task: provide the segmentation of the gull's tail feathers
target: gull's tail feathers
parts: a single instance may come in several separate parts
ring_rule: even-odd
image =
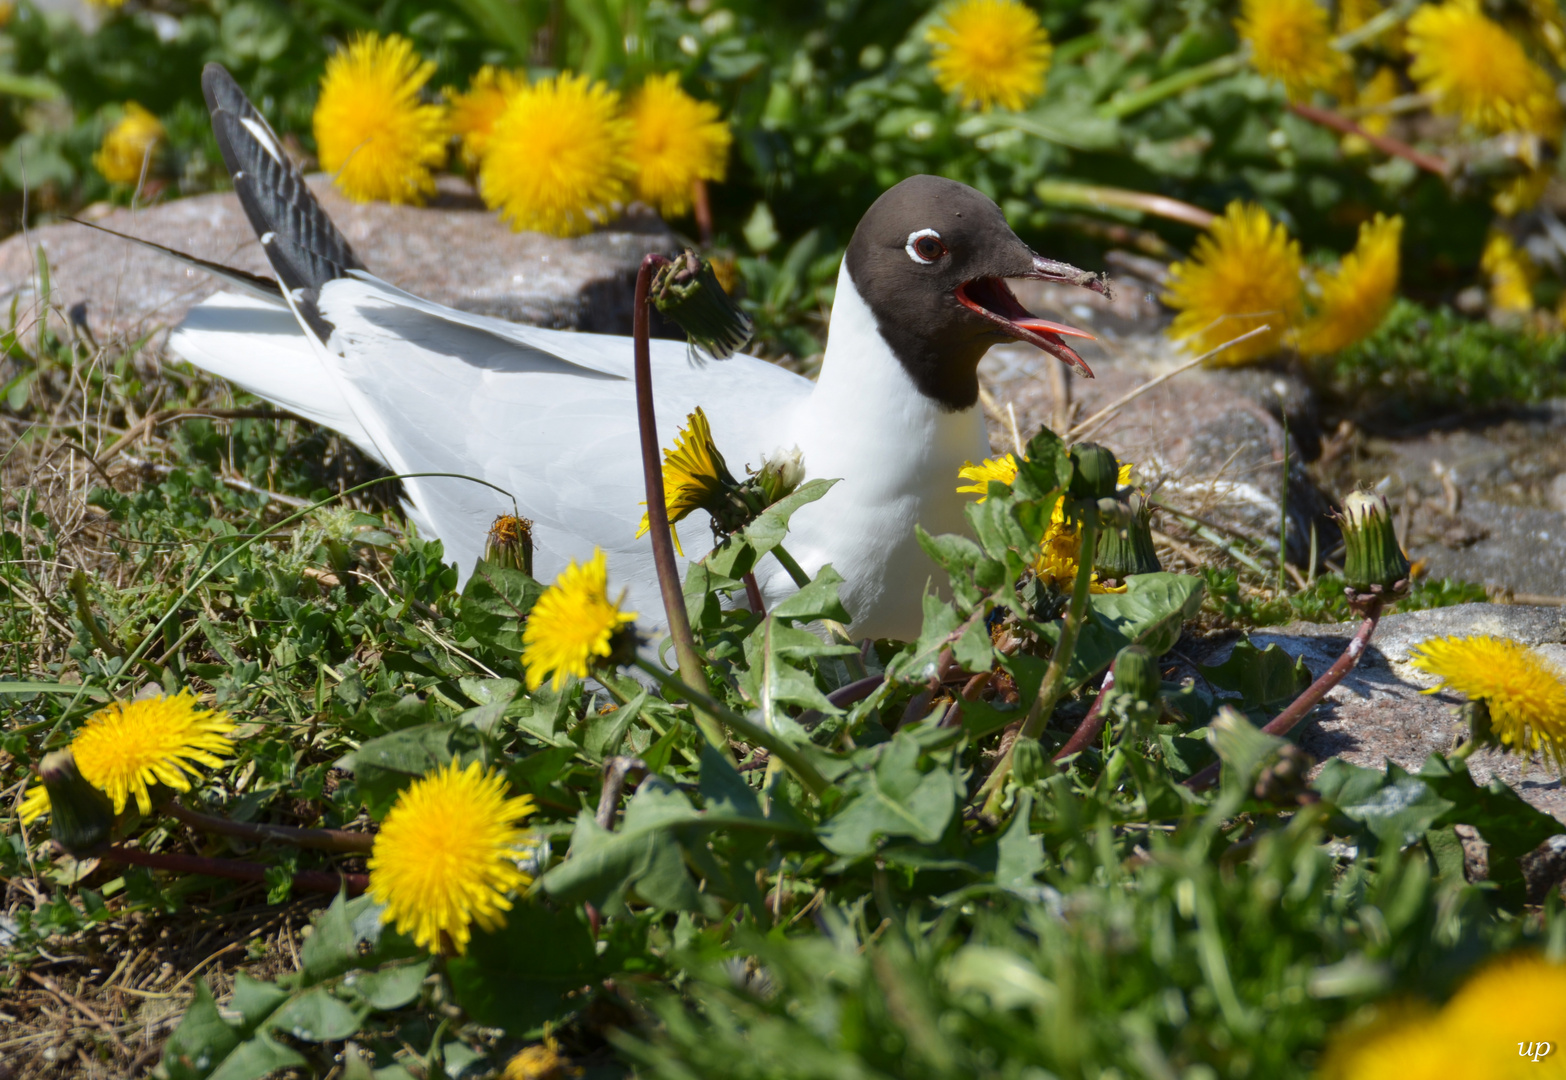
[[[303,418],[338,431],[383,466],[387,464],[352,409],[341,388],[290,311],[274,300],[221,292],[193,308],[169,339],[169,347],[177,356],[210,373],[231,382]]]
[[[75,223],[143,247],[188,266],[211,274],[249,295],[285,311],[288,306],[281,288],[276,280],[194,256],[157,243],[132,236],[78,218],[67,218]]]
[[[215,137],[240,201],[285,292],[285,298],[307,328],[324,345],[334,328],[319,312],[319,292],[326,283],[365,268],[314,197],[297,166],[289,159],[275,133],[223,66],[209,62],[203,72],[202,83]]]

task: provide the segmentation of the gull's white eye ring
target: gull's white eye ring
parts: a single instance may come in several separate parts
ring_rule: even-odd
[[[910,233],[904,250],[914,262],[923,265],[929,265],[947,253],[947,249],[936,230],[930,228],[926,228]]]

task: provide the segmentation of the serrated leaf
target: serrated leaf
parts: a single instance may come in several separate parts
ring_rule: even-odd
[[[424,959],[411,963],[384,967],[373,971],[348,973],[342,985],[375,1009],[386,1010],[401,1008],[416,999],[429,970],[430,960]]]
[[[353,771],[360,795],[373,817],[380,820],[390,808],[400,791],[416,779],[444,766],[452,760],[481,754],[482,741],[476,729],[462,725],[437,723],[420,725],[367,741],[360,748],[339,761],[339,767]]]
[[[1013,819],[998,841],[995,880],[996,885],[1025,899],[1037,898],[1038,886],[1036,876],[1045,866],[1043,838],[1031,832],[1032,792],[1023,790],[1018,796]]]
[[[851,621],[851,617],[839,599],[839,587],[845,579],[828,563],[823,566],[812,581],[795,593],[773,607],[769,613],[776,619],[794,622],[811,622],[823,619],[829,619],[845,623]]]
[[[240,1034],[222,1018],[205,979],[199,979],[192,1000],[178,1026],[170,1036],[165,1046],[162,1059],[164,1069],[172,1080],[203,1080],[227,1057],[240,1042]]]
[[[1178,641],[1184,622],[1199,611],[1204,589],[1203,579],[1189,575],[1158,573],[1129,577],[1125,594],[1093,594],[1067,675],[1067,689],[1075,689],[1104,671],[1123,648],[1138,643],[1157,656],[1167,652]],[[1058,640],[1061,624],[1060,620],[1039,626],[1040,636],[1052,643]]]
[[[259,1080],[284,1069],[305,1065],[307,1060],[296,1051],[275,1041],[269,1034],[263,1032],[237,1046],[208,1076],[208,1080]]]
[[[257,980],[240,971],[235,977],[235,982],[229,1007],[242,1015],[241,1031],[247,1033],[253,1030],[271,1015],[290,995],[287,990],[273,983]]]
[[[821,843],[836,854],[848,856],[871,853],[880,838],[906,836],[922,843],[934,843],[943,835],[956,805],[956,785],[951,773],[937,763],[924,772],[919,767],[922,749],[917,739],[905,731],[898,731],[890,743],[883,745],[872,769],[852,774],[840,782],[847,792],[845,804],[816,831]]]
[[[316,921],[300,953],[300,977],[303,985],[309,986],[352,970],[372,968],[390,960],[418,955],[419,951],[411,941],[381,922],[382,906],[366,895],[349,900],[340,894]]]
[[[587,754],[594,760],[600,761],[617,753],[630,727],[648,700],[647,691],[643,690],[624,705],[618,707],[609,712],[591,714],[573,734]]]
[[[546,873],[541,882],[550,894],[563,903],[590,902],[606,914],[621,914],[625,909],[625,899],[632,891],[645,902],[668,911],[705,911],[708,907],[686,868],[678,841],[670,826],[697,822],[700,818],[683,794],[656,775],[644,781],[629,804],[620,830],[614,833],[599,827],[587,810],[578,815],[567,859]]]
[[[276,1012],[268,1023],[268,1028],[285,1034],[294,1039],[309,1042],[322,1042],[347,1038],[357,1032],[362,1022],[364,1012],[353,1008],[323,988],[316,988],[290,1000]]]
[[[488,647],[514,653],[521,652],[523,626],[527,615],[545,587],[524,573],[480,560],[462,593],[458,610],[461,620],[471,636]]]
[[[962,618],[949,604],[934,594],[926,593],[923,598],[923,621],[920,636],[910,649],[898,654],[889,666],[887,674],[889,681],[922,682],[935,677],[941,652],[948,647],[948,639],[962,625]]]

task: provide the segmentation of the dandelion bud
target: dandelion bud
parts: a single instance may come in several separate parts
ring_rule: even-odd
[[[1013,777],[1018,785],[1026,787],[1050,774],[1050,764],[1038,741],[1030,738],[1019,738],[1013,749],[1012,764]]]
[[[1345,544],[1344,575],[1349,588],[1358,592],[1400,591],[1406,588],[1410,566],[1397,540],[1388,501],[1379,494],[1355,491],[1345,498],[1340,523]]]
[[[1114,496],[1118,484],[1119,464],[1114,455],[1107,447],[1093,443],[1081,443],[1069,450],[1074,469],[1069,488],[1070,494],[1078,498],[1100,499]]]
[[[708,261],[687,250],[662,268],[651,283],[650,300],[661,314],[673,321],[686,332],[693,347],[718,360],[727,359],[750,340],[753,329],[752,319],[724,291]]]
[[[39,777],[48,793],[52,837],[61,848],[74,855],[86,854],[104,843],[111,834],[114,817],[112,804],[106,796],[80,775],[71,749],[64,749],[45,756],[38,766]]]
[[[484,561],[532,576],[533,568],[532,520],[511,515],[501,515],[494,519],[489,531],[486,544]]]
[[[1150,526],[1152,507],[1147,498],[1138,491],[1130,496],[1122,521],[1104,527],[1099,533],[1093,568],[1104,578],[1122,580],[1133,575],[1159,572],[1162,568],[1155,551]]]
[[[804,479],[805,471],[802,453],[797,445],[789,450],[777,449],[762,459],[761,467],[754,473],[753,480],[761,489],[767,505],[771,505],[794,491]]]

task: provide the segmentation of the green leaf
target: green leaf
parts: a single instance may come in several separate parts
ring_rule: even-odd
[[[98,701],[108,701],[113,698],[108,691],[95,687],[53,682],[0,679],[0,696],[11,695],[31,695],[41,693],[74,695],[79,693],[84,697]]]
[[[811,622],[823,619],[829,619],[844,623],[851,622],[851,617],[839,599],[839,587],[844,579],[828,564],[823,566],[810,583],[772,608],[770,613],[775,619],[794,622]]]
[[[873,769],[849,775],[841,782],[847,793],[845,802],[835,815],[816,830],[819,839],[828,849],[839,855],[852,856],[872,852],[879,838],[907,836],[921,843],[933,843],[940,839],[950,821],[956,805],[957,791],[953,775],[937,763],[924,772],[919,769],[922,747],[910,732],[899,730],[890,743],[882,745]]]
[[[387,961],[420,955],[420,951],[409,939],[381,923],[382,906],[366,895],[349,900],[340,894],[316,921],[300,953],[300,978],[302,986],[310,986],[352,970],[374,968]]]
[[[948,640],[962,624],[962,617],[951,605],[932,593],[923,595],[923,621],[920,636],[911,648],[899,653],[888,667],[887,676],[890,681],[913,682],[926,682],[936,676],[940,654],[949,646]]]
[[[1236,642],[1228,659],[1215,666],[1198,666],[1202,674],[1216,687],[1240,694],[1242,706],[1246,711],[1257,710],[1269,713],[1274,712],[1296,699],[1312,683],[1312,677],[1302,658],[1292,659],[1276,642],[1259,651],[1247,635]]]
[[[786,538],[790,517],[800,508],[820,499],[837,483],[838,479],[817,479],[807,481],[789,495],[770,506],[744,529],[740,535],[759,555],[769,552]]]
[[[607,915],[623,914],[627,895],[633,893],[644,901],[665,910],[708,911],[711,902],[703,899],[685,866],[680,846],[670,826],[701,820],[684,795],[660,777],[648,777],[628,805],[620,831],[611,833],[597,825],[591,813],[585,810],[578,816],[567,859],[546,873],[541,882],[548,893],[563,903],[591,902]]]
[[[522,634],[525,617],[544,590],[544,586],[522,572],[479,560],[462,594],[459,609],[461,621],[471,636],[484,645],[504,652],[519,653],[522,648]]]
[[[1122,648],[1140,643],[1156,656],[1167,652],[1178,640],[1185,620],[1194,617],[1200,608],[1204,586],[1202,579],[1191,575],[1159,573],[1129,577],[1125,593],[1091,595],[1088,616],[1080,632],[1075,653],[1067,673],[1067,689],[1075,689],[1105,670]],[[1058,640],[1061,624],[1057,621],[1040,626],[1041,636],[1052,643]]]
[[[257,980],[240,971],[236,974],[233,992],[229,1007],[242,1015],[241,1031],[247,1033],[254,1030],[276,1010],[289,995],[287,990],[273,983]]]
[[[514,1037],[523,1037],[543,1024],[560,1021],[586,1000],[585,996],[573,1002],[568,996],[602,978],[595,942],[579,909],[574,907],[557,911],[522,901],[507,914],[503,929],[476,933],[466,954],[447,961],[447,975],[457,1002],[478,1023],[503,1028]]]
[[[1563,831],[1561,824],[1553,817],[1527,803],[1517,792],[1495,777],[1482,788],[1474,781],[1464,761],[1432,754],[1417,775],[1437,795],[1451,804],[1451,808],[1432,822],[1433,829],[1462,823],[1477,829],[1488,846],[1490,879],[1498,884],[1509,903],[1518,904],[1524,896],[1525,886],[1519,860],[1551,837]]]
[[[310,1042],[322,1042],[347,1038],[357,1032],[363,1020],[364,1012],[352,1008],[323,988],[318,987],[288,1001],[268,1022],[268,1028],[278,1031],[294,1039]]]
[[[730,761],[709,744],[703,742],[701,751],[699,789],[703,803],[709,813],[718,813],[737,818],[748,818],[760,820],[765,818],[757,795]]]
[[[240,1042],[240,1034],[222,1018],[205,979],[199,979],[193,997],[178,1026],[170,1036],[165,1046],[162,1059],[163,1065],[171,1080],[201,1080],[209,1075],[214,1067],[223,1061]]]
[[[342,985],[375,1009],[388,1010],[401,1008],[417,998],[423,983],[429,972],[430,960],[426,958],[409,963],[385,967],[369,972],[350,972],[344,979]]]
[[[296,1051],[275,1041],[269,1034],[264,1032],[238,1045],[208,1076],[209,1080],[260,1080],[282,1070],[307,1064],[306,1059]]]
[[[415,780],[446,765],[454,758],[470,756],[479,751],[482,745],[478,732],[466,726],[447,723],[420,725],[367,741],[357,750],[341,759],[337,765],[354,773],[359,792],[372,816],[378,820],[388,811],[402,789]]]
[[[580,742],[585,753],[594,760],[600,761],[619,752],[620,747],[632,723],[642,710],[648,699],[648,692],[643,690],[627,703],[609,712],[591,714],[573,734]]]
[[[1030,820],[1032,811],[1033,797],[1031,791],[1022,791],[1018,796],[1013,819],[998,841],[995,874],[996,885],[1025,899],[1036,899],[1039,891],[1036,875],[1045,867],[1043,838],[1031,832]]]

